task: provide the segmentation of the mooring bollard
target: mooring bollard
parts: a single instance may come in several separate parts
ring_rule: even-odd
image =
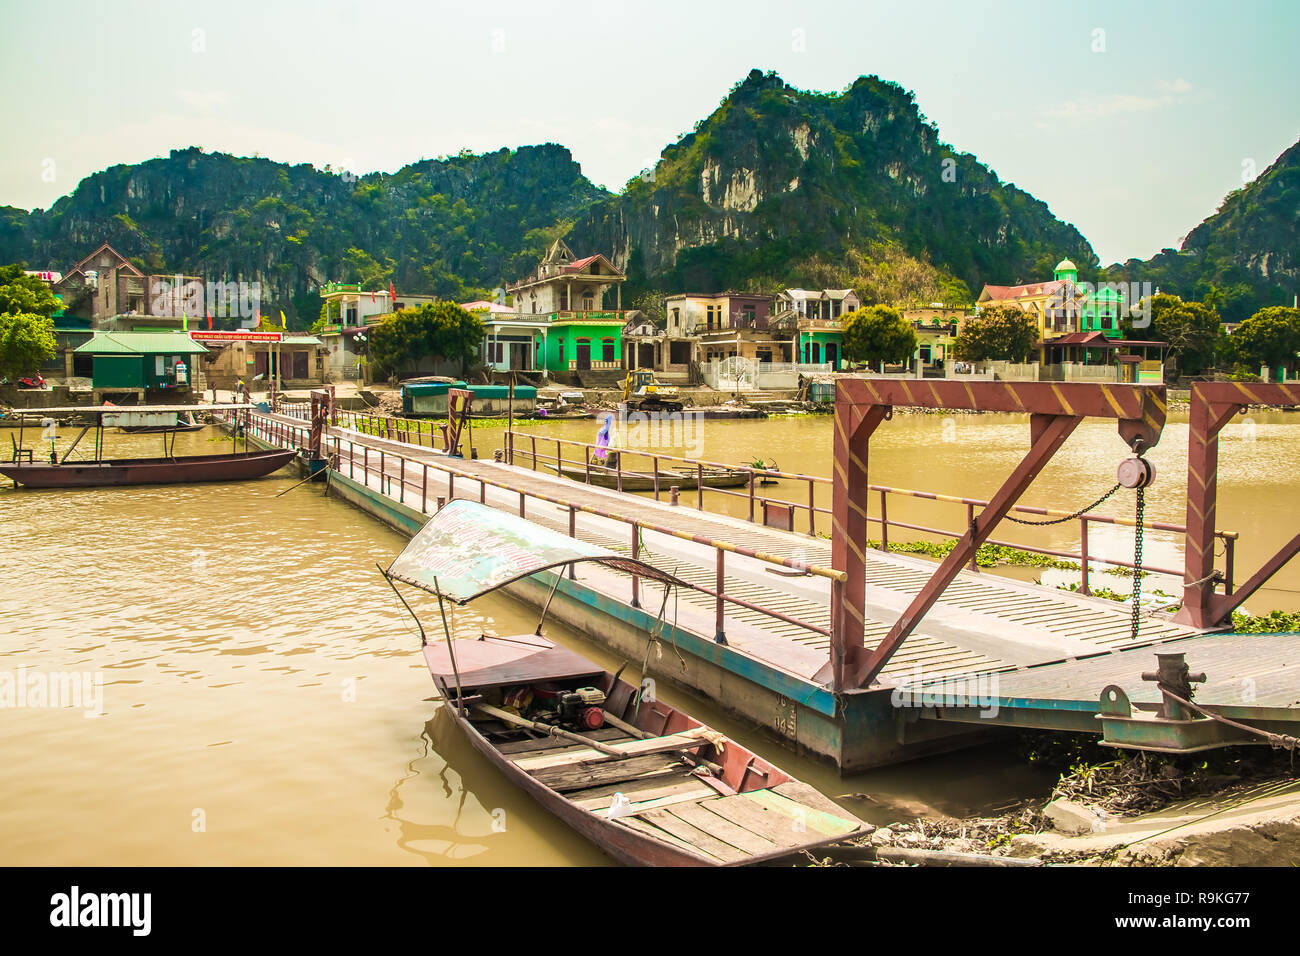
[[[674,485],[669,487],[669,504],[672,506],[677,506],[679,502],[679,486]]]

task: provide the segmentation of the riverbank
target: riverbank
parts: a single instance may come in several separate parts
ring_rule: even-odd
[[[1239,747],[1209,753],[1173,756],[1131,751],[1108,752],[1091,741],[1081,744],[1030,736],[1055,753],[1027,752],[1026,760],[1061,759],[1074,748],[1094,759],[1076,757],[1046,799],[1022,801],[995,814],[960,818],[920,815],[896,820],[851,845],[831,851],[818,861],[830,865],[874,856],[879,862],[907,863],[906,851],[946,854],[959,863],[963,853],[995,866],[999,861],[1037,862],[1048,865],[1107,866],[1292,866],[1300,857],[1300,781],[1289,752]],[[846,793],[836,798],[851,810],[876,803],[869,793]]]

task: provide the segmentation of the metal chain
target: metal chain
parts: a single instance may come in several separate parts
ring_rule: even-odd
[[[1071,521],[1098,507],[1118,491],[1121,485],[1117,482],[1113,487],[1094,502],[1064,517],[1040,521],[1017,518],[1007,514],[1005,520],[1024,525],[1039,526],[1047,526],[1059,524]]]
[[[1145,487],[1138,487],[1136,491],[1135,535],[1131,623],[1131,640],[1136,641],[1139,635],[1140,621],[1140,601],[1143,553],[1143,527],[1145,503]]]

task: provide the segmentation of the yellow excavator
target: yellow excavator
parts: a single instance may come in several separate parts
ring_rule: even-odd
[[[637,369],[629,372],[621,383],[623,391],[622,400],[630,410],[649,412],[680,412],[683,408],[683,404],[679,397],[679,392],[676,386],[666,385],[656,382],[652,369]]]

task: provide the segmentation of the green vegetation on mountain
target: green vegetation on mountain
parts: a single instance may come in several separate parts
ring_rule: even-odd
[[[261,282],[264,313],[287,312],[292,329],[305,329],[321,318],[320,284],[341,281],[462,301],[481,297],[528,274],[554,238],[564,236],[579,255],[603,252],[629,272],[623,302],[638,302],[649,291],[773,290],[792,286],[857,289],[866,304],[970,304],[984,283],[1011,284],[1043,280],[1062,256],[1079,264],[1080,278],[1145,281],[1239,321],[1268,305],[1291,305],[1300,270],[1296,229],[1300,213],[1300,143],[1189,233],[1182,249],[1100,270],[1095,253],[1077,229],[1057,219],[1046,205],[944,142],[907,90],[874,76],[861,77],[840,94],[795,90],[774,74],[754,70],[690,133],[665,148],[656,164],[614,196],[587,180],[566,148],[552,144],[418,161],[390,174],[365,174],[185,149],[136,165],[119,165],[91,175],[46,211],[0,207],[0,261],[23,261],[35,268],[64,270],[106,240],[150,274],[180,272],[211,280]]]
[[[936,128],[919,110],[912,93],[874,76],[857,79],[843,94],[796,91],[774,74],[753,70],[691,134],[666,148],[656,166],[630,181],[622,195],[596,205],[573,227],[575,248],[609,249],[628,264],[629,290],[645,285],[705,292],[730,288],[764,290],[793,285],[860,288],[867,300],[905,306],[935,301],[970,302],[984,281],[1019,282],[1043,278],[1063,254],[1089,270],[1098,259],[1078,230],[1057,220],[1045,204],[1000,179],[974,158],[941,142]]]
[[[1105,269],[1104,277],[1112,281],[1149,282],[1161,291],[1196,300],[1216,309],[1225,321],[1242,321],[1265,306],[1291,304],[1300,289],[1300,142],[1295,143],[1256,179],[1227,195],[1218,211],[1189,232],[1180,250],[1166,249],[1149,260],[1132,259]]]
[[[607,194],[586,180],[566,148],[552,144],[417,162],[389,175],[376,173],[358,177],[350,173],[186,149],[135,166],[119,165],[91,176],[47,211],[0,210],[0,256],[62,271],[106,240],[147,273],[182,272],[211,280],[261,282],[263,312],[276,315],[283,308],[295,329],[306,328],[319,317],[320,301],[312,291],[327,281],[360,282],[368,289],[385,288],[391,280],[399,291],[429,293],[455,300],[483,297],[493,288],[532,269],[555,233],[581,209]]]

